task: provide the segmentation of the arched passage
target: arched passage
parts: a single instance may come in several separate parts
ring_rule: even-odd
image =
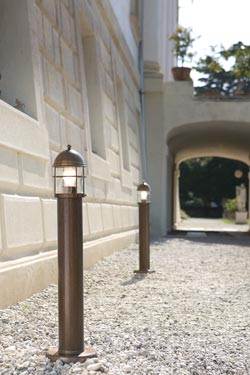
[[[182,161],[189,159],[200,157],[220,157],[238,160],[249,165],[250,153],[250,123],[226,122],[221,121],[215,122],[210,122],[185,124],[174,129],[168,135],[167,142],[170,158],[172,164],[168,172],[168,180],[171,181],[172,191],[171,197],[172,203],[169,207],[170,211],[169,214],[172,224],[173,229],[180,218],[179,189],[179,166]]]
[[[247,216],[247,210],[248,170],[248,165],[240,161],[226,158],[216,157],[202,157],[183,161],[180,165],[179,192],[179,196],[181,212],[181,220],[177,221],[176,226],[176,230],[191,230],[222,231],[248,231]]]
[[[152,189],[150,217],[152,235],[159,236],[166,235],[173,227],[173,223],[175,210],[174,205],[174,196],[176,191],[173,181],[178,179],[178,169],[179,163],[189,157],[215,156],[228,158],[242,161],[249,165],[250,135],[250,112],[249,97],[225,99],[221,98],[217,99],[197,98],[193,97],[193,86],[191,81],[171,81],[164,82],[161,73],[151,71],[145,74],[145,101],[147,136],[147,149],[148,181]]]

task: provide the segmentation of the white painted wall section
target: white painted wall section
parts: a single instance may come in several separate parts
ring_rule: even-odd
[[[123,34],[126,40],[133,57],[136,62],[137,62],[137,48],[131,28],[130,21],[130,0],[110,0],[110,3],[117,18],[119,24],[123,32]]]

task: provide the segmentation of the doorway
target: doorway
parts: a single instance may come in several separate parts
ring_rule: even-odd
[[[178,183],[175,178],[176,199],[174,219],[175,218],[174,228],[177,230],[218,231],[236,231],[243,232],[249,230],[248,215],[249,208],[248,177],[248,165],[240,161],[227,158],[210,156],[212,157],[197,157],[182,161],[179,166]]]

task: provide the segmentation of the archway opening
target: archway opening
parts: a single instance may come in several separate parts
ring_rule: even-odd
[[[179,186],[180,182],[180,165],[188,160],[196,159],[205,160],[212,160],[219,167],[218,161],[228,160],[226,170],[232,168],[230,181],[234,181],[235,187],[241,184],[240,179],[235,178],[233,170],[242,169],[246,188],[245,193],[248,197],[248,168],[250,164],[249,138],[250,134],[250,123],[245,122],[215,121],[210,122],[192,123],[188,123],[174,128],[169,132],[167,138],[169,167],[168,170],[168,175],[170,182],[171,190],[168,194],[169,204],[168,214],[171,221],[171,225],[172,229],[180,230],[180,202],[179,195],[180,191]],[[211,174],[206,181],[208,189],[211,190],[217,186],[216,181],[211,185]],[[241,231],[240,225],[235,225],[232,231]],[[230,196],[225,198],[231,199],[235,198],[236,189]],[[249,206],[246,202],[246,209],[249,214]],[[249,227],[245,225],[244,230],[248,231]],[[199,230],[205,230],[199,226]],[[197,178],[199,177],[199,173],[197,173]],[[213,202],[213,196],[210,202]],[[218,224],[216,229],[219,229]],[[232,164],[232,167],[228,167]]]
[[[234,231],[248,231],[248,165],[238,160],[221,157],[197,157],[180,162],[179,167],[179,185],[177,194],[179,202],[176,206],[175,221],[175,229],[179,230]]]

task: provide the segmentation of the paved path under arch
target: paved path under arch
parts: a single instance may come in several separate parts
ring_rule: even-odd
[[[213,231],[218,232],[245,232],[249,231],[249,225],[247,224],[231,224],[226,223],[219,219],[201,218],[190,218],[188,219],[183,221],[177,225],[176,229],[182,231],[202,231],[209,232]]]

